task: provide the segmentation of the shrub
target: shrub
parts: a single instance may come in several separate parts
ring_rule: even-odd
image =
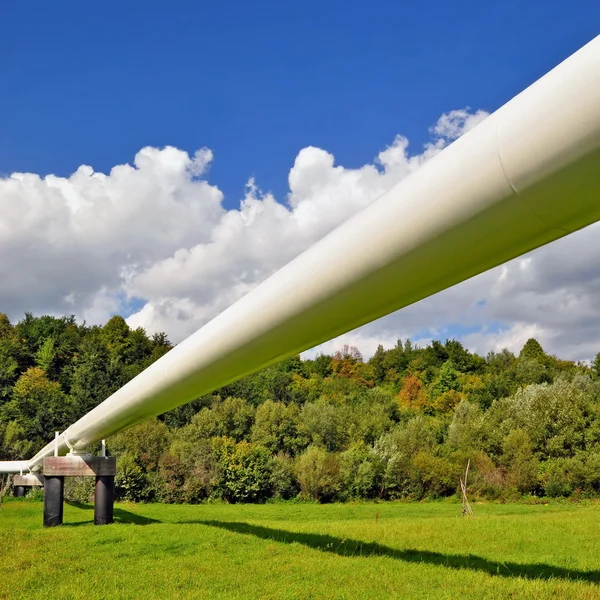
[[[295,476],[294,469],[294,462],[292,458],[282,452],[273,457],[271,465],[271,475],[270,486],[275,498],[285,500],[291,499],[299,494],[300,488]]]
[[[382,481],[384,470],[383,462],[375,452],[365,444],[361,442],[340,455],[340,475],[343,486],[343,498],[373,498],[379,496],[382,490]]]
[[[529,435],[524,431],[520,429],[516,429],[509,432],[503,443],[503,462],[507,468],[507,474],[506,478],[507,484],[520,493],[527,493],[533,491],[537,482],[537,478],[538,462],[533,453],[531,441]]]
[[[505,469],[501,467],[496,466],[490,457],[482,451],[475,451],[461,457],[460,465],[466,465],[466,460],[471,459],[470,468],[467,482],[469,491],[475,495],[475,496],[492,500],[502,498],[505,494]]]
[[[153,499],[155,490],[150,487],[149,483],[149,479],[136,461],[132,454],[126,452],[117,458],[117,473],[115,479],[115,493],[118,499],[128,500],[136,502],[138,501],[145,502]]]
[[[260,445],[243,441],[236,444],[233,439],[225,437],[213,438],[213,449],[215,457],[220,464],[221,476],[219,482],[219,486],[223,499],[230,502],[263,502],[271,495],[271,458],[267,449]]]
[[[64,496],[65,500],[84,504],[89,503],[94,501],[94,478],[90,477],[66,477],[64,485]]]
[[[540,476],[545,494],[549,497],[568,497],[577,489],[581,489],[585,484],[585,469],[583,464],[579,459],[571,458],[560,458],[548,460],[541,467],[540,472]]]
[[[316,446],[311,446],[296,460],[296,474],[303,498],[312,499],[322,502],[332,501],[340,491],[341,486],[339,456],[328,452],[324,449]]]
[[[422,485],[424,495],[435,497],[449,495],[455,492],[458,485],[460,469],[453,465],[445,458],[435,456],[427,452],[419,452],[412,460],[415,470],[414,477],[417,478]]]
[[[161,501],[169,503],[181,503],[185,501],[185,493],[184,488],[186,477],[188,471],[178,456],[171,453],[167,453],[161,457],[159,468],[159,497]]]

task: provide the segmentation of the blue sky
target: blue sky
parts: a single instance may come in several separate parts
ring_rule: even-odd
[[[287,191],[287,174],[299,149],[312,144],[326,149],[349,168],[367,163],[399,133],[408,136],[416,151],[441,113],[465,106],[493,110],[597,34],[600,2],[584,1],[429,2],[425,3],[333,1],[189,2],[46,2],[36,1],[4,3],[0,9],[0,174],[21,171],[68,176],[83,162],[100,171],[131,160],[140,147],[172,145],[190,151],[208,145],[216,155],[208,178],[225,192],[227,207],[237,206],[247,179],[253,175],[260,186],[283,199]]]
[[[16,321],[28,310],[36,314],[74,314],[90,323],[102,323],[116,311],[128,317],[130,325],[167,332],[174,341],[182,340],[307,247],[411,172],[440,117],[455,110],[471,119],[492,112],[598,34],[600,3],[589,0],[423,3],[334,1],[274,2],[86,2],[33,0],[0,4],[0,310]],[[509,263],[350,334],[343,342],[356,343],[367,355],[380,341],[392,346],[398,337],[418,339],[457,337],[479,352],[507,346],[518,351],[527,337],[536,336],[548,349],[568,358],[589,358],[597,352],[600,328],[600,258],[600,234],[593,227],[519,261]],[[204,146],[213,152],[208,172],[191,177],[190,156]],[[259,189],[285,202],[292,181],[289,211],[259,192],[246,193],[245,184],[254,177]],[[138,167],[115,169],[110,177],[93,176],[82,164],[107,174],[116,165],[133,164]],[[17,171],[67,179],[9,176]],[[411,140],[408,153],[396,136],[400,134]]]

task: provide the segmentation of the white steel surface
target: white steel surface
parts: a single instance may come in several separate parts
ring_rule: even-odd
[[[16,473],[27,472],[29,469],[29,465],[30,461],[26,460],[21,460],[19,461],[0,461],[0,473]]]
[[[59,452],[78,451],[143,420],[174,408],[281,359],[300,352],[442,290],[600,219],[600,35],[389,191],[294,260],[180,344],[65,431],[58,438]],[[30,468],[38,468],[42,458],[54,454],[54,440],[27,463]],[[0,472],[10,471],[11,465],[0,465]]]

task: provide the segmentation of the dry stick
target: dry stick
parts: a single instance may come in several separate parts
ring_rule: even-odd
[[[2,475],[0,479],[0,507],[2,504],[2,500],[5,488],[5,475]],[[6,480],[8,479],[8,475],[6,475]]]
[[[472,515],[473,513],[467,497],[467,481],[470,464],[470,458],[467,464],[464,480],[460,477],[460,483],[462,494],[462,516]]]

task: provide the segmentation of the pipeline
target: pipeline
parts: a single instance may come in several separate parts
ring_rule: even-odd
[[[93,443],[192,400],[258,370],[420,300],[525,253],[600,220],[600,35],[460,138],[415,172],[296,258],[196,332],[60,434],[57,439],[58,453],[80,452]],[[30,470],[39,469],[42,459],[55,451],[54,440],[26,463]],[[0,472],[16,472],[16,463],[0,463]]]

